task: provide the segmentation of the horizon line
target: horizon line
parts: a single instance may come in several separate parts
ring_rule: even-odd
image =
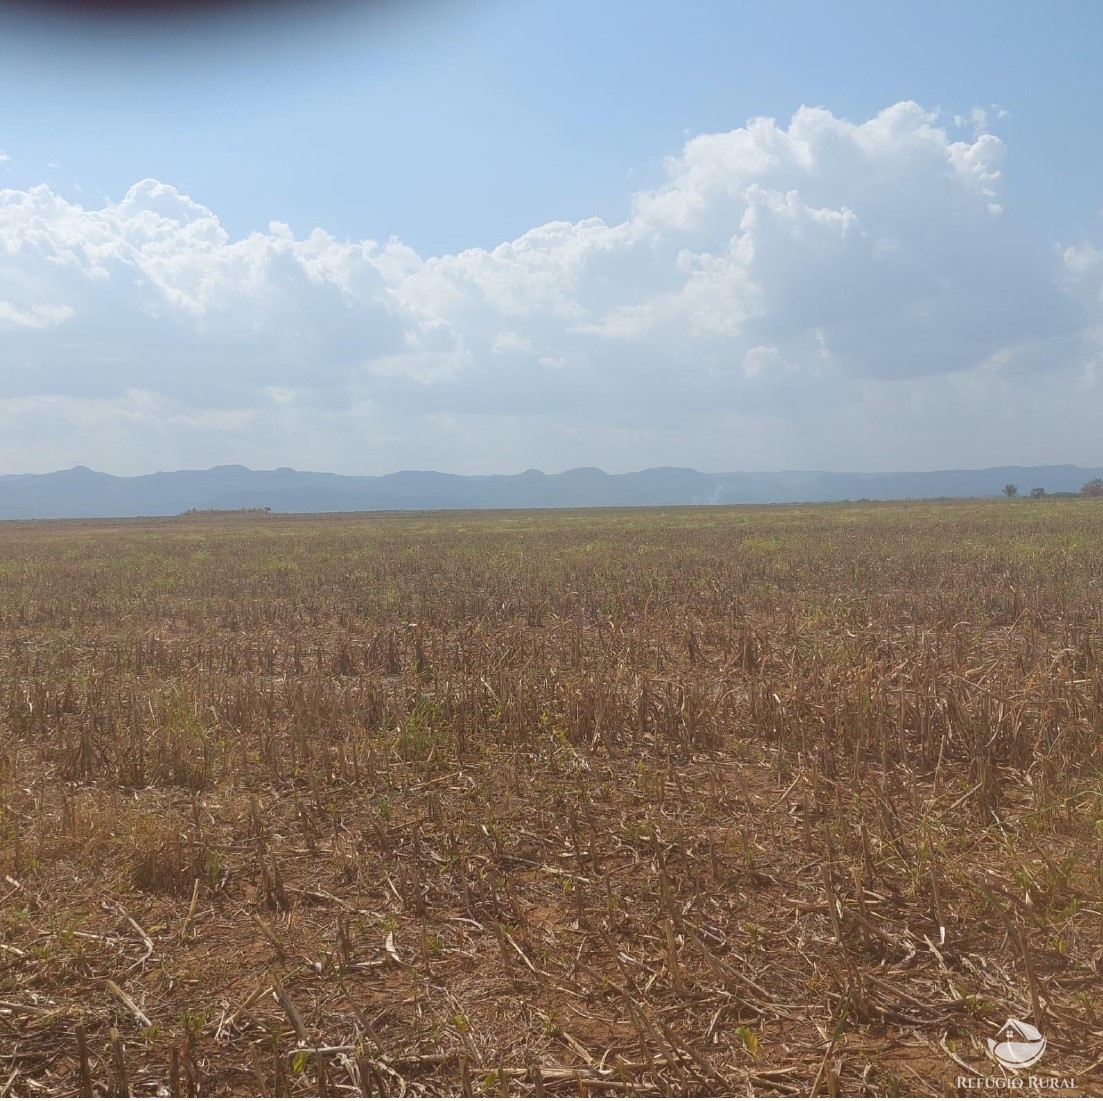
[[[709,471],[694,467],[663,464],[613,473],[594,465],[579,465],[552,472],[533,467],[509,473],[496,472],[465,474],[430,468],[401,468],[379,473],[357,473],[351,474],[286,466],[272,467],[252,467],[239,463],[220,463],[207,467],[180,467],[172,469],[160,469],[137,474],[117,474],[80,464],[46,471],[0,472],[0,478],[32,478],[79,472],[120,479],[144,478],[176,474],[203,474],[229,470],[260,474],[311,474],[343,478],[385,478],[405,474],[427,474],[458,478],[512,478],[535,474],[550,478],[581,472],[596,472],[612,478],[663,471],[679,471],[706,476],[804,474],[870,477],[893,475],[930,474],[967,472],[982,473],[999,470],[1039,470],[1069,468],[1079,470],[1103,469],[1103,465],[1090,466],[1069,462],[1026,463],[1017,462],[982,466],[882,469],[866,471],[803,467]]]

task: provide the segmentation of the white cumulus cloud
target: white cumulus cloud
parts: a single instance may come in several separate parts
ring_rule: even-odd
[[[320,229],[300,239],[283,223],[233,241],[213,211],[164,181],[139,180],[119,201],[88,209],[45,186],[0,192],[0,418],[9,421],[0,460],[4,469],[50,468],[71,460],[131,470],[231,460],[366,470],[433,465],[456,470],[598,463],[614,470],[670,461],[716,469],[771,465],[882,467],[955,464],[951,424],[994,462],[1022,458],[1023,431],[1042,391],[1056,421],[1031,446],[1043,458],[1089,461],[1089,417],[1103,410],[1095,382],[1103,325],[1101,253],[1089,242],[1060,245],[1034,236],[1027,214],[1009,209],[1001,194],[1006,149],[981,109],[950,119],[905,101],[858,123],[806,106],[785,123],[760,118],[729,132],[695,136],[666,161],[664,183],[634,195],[625,221],[551,222],[495,247],[423,259],[401,242],[341,241]],[[991,430],[994,395],[999,394],[1001,436]],[[110,450],[93,425],[110,425]]]

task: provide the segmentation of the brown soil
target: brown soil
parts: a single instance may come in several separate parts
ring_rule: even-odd
[[[1103,683],[1099,551],[1061,552],[1071,537],[1103,535],[1099,512],[1042,506],[1048,527],[979,506],[383,518],[199,517],[155,524],[0,525],[0,1090],[15,1095],[853,1095],[1089,1095],[1103,1092]],[[959,1087],[958,1078],[1003,1075],[986,1050],[1009,1016],[1039,1023],[1049,1046],[1032,1075],[1076,1080],[1063,1088]]]

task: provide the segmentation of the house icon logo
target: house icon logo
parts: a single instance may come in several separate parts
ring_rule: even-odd
[[[988,1048],[994,1059],[1007,1071],[1020,1071],[1029,1068],[1041,1059],[1046,1047],[1046,1040],[1037,1028],[1026,1022],[1011,1018],[1005,1024],[1002,1030],[1000,1039],[988,1039]]]

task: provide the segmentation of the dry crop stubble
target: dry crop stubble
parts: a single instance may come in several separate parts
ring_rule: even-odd
[[[155,522],[0,524],[0,1083],[13,1093],[356,1094],[869,1094],[952,1092],[964,1065],[991,1074],[985,1042],[1011,1016],[1038,1021],[1050,1044],[1041,1072],[1076,1078],[1078,1094],[1103,1090],[1103,790],[1099,779],[1103,728],[1103,512],[1091,501],[318,517],[192,516]]]

